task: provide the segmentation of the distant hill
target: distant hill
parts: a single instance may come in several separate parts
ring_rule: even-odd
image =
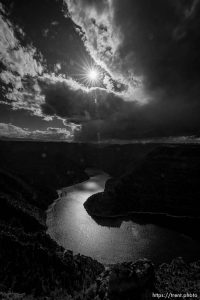
[[[25,166],[22,165],[27,163],[27,169],[34,169],[41,166],[41,168],[54,160],[55,168],[59,164],[65,166],[69,170],[74,168],[74,174],[77,169],[93,168],[102,170],[109,173],[113,176],[117,176],[126,171],[129,167],[134,165],[139,160],[145,156],[148,152],[157,147],[157,144],[140,144],[120,145],[116,144],[112,145],[106,144],[93,144],[77,143],[55,142],[22,141],[10,141],[0,141],[0,162],[1,166],[4,166],[10,170],[12,169],[23,170],[25,171]]]

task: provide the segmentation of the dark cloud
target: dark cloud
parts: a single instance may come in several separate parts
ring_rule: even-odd
[[[142,97],[147,99],[147,105],[125,104],[122,112],[104,123],[92,123],[91,126],[96,129],[91,130],[89,124],[84,125],[82,133],[86,137],[93,135],[89,133],[94,132],[94,136],[98,136],[95,132],[99,131],[102,138],[130,138],[148,136],[159,136],[175,135],[187,133],[194,133],[199,134],[199,128],[200,122],[198,117],[200,110],[199,100],[200,96],[200,86],[199,82],[200,62],[199,56],[200,48],[200,4],[198,0],[184,1],[148,1],[144,0],[136,1],[127,0],[119,1],[99,1],[97,7],[94,2],[86,1],[91,9],[91,18],[101,19],[101,13],[109,23],[110,29],[118,42],[115,51],[115,57],[110,58],[101,56],[102,50],[106,48],[106,43],[99,48],[92,43],[92,35],[101,39],[102,32],[90,31],[90,20],[76,9],[80,2],[73,3],[68,0],[73,19],[81,25],[85,31],[87,40],[86,45],[94,55],[100,55],[104,61],[114,72],[119,73],[131,84],[131,78],[142,78],[142,85],[139,89]],[[134,88],[128,100],[137,100],[138,95]],[[107,3],[110,12],[104,13],[105,2]],[[81,1],[80,7],[84,7],[85,1]],[[101,10],[98,8],[102,4]]]
[[[57,118],[76,140],[121,139],[127,140],[135,138],[199,134],[200,92],[200,0],[168,0],[164,1],[156,0],[76,0],[55,1],[45,0],[41,1],[37,0],[29,2],[24,0],[8,1],[1,1],[5,5],[0,7],[1,18],[0,41],[0,48],[1,70],[0,76],[2,93],[1,102],[7,103],[11,109],[28,111],[30,115],[36,115],[51,122]],[[101,82],[95,87],[85,86],[79,75],[82,71],[85,61],[92,65],[98,66],[101,73]],[[47,129],[52,134],[54,130]],[[53,127],[50,122],[49,128]]]
[[[158,0],[150,1],[143,0],[133,1],[129,0],[121,1],[75,1],[65,0],[68,4],[72,17],[77,23],[81,25],[86,35],[86,41],[85,43],[92,55],[99,57],[114,71],[121,74],[127,79],[136,78],[140,76],[144,79],[145,87],[149,89],[163,88],[171,90],[173,88],[177,90],[182,85],[182,82],[197,78],[199,63],[199,27],[200,23],[199,12],[199,1],[195,0],[183,1],[180,0],[176,2],[169,0],[163,2]],[[97,25],[102,26],[104,20],[109,26],[109,30],[111,34],[108,39],[104,39],[104,32],[95,29]],[[109,40],[112,56],[108,57],[105,52]],[[94,42],[98,39],[98,43]],[[189,73],[192,77],[188,76]]]
[[[86,91],[80,88],[75,90],[67,84],[67,80],[62,82],[56,82],[52,84],[43,83],[41,84],[43,92],[45,98],[45,102],[42,106],[43,114],[51,116],[56,115],[62,118],[66,118],[70,120],[75,120],[80,123],[98,119],[104,120],[109,119],[118,112],[122,111],[126,105],[124,101],[119,97],[102,89],[93,89]]]
[[[199,105],[192,107],[188,104],[178,106],[177,103],[169,107],[169,104],[156,103],[155,105],[149,104],[145,105],[145,107],[139,107],[132,103],[127,103],[121,113],[113,114],[110,119],[93,121],[83,124],[82,130],[75,135],[77,140],[89,141],[91,140],[96,141],[100,138],[102,140],[113,140],[111,139],[120,140],[126,140],[164,137],[186,135],[193,135],[200,136],[199,123]]]

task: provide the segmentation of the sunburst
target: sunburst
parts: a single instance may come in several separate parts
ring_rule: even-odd
[[[83,68],[83,74],[82,72],[81,77],[84,83],[89,87],[97,85],[100,81],[101,77],[100,68],[99,70],[98,66],[92,65],[88,66],[88,65]]]
[[[82,59],[82,63],[79,63],[78,60],[75,64],[75,73],[72,75],[84,84],[85,86],[90,87],[94,87],[100,84],[103,76],[101,68],[93,62],[92,62],[87,59]]]
[[[93,68],[89,69],[87,74],[86,74],[88,78],[88,80],[92,83],[96,83],[99,79],[99,73],[97,69]]]

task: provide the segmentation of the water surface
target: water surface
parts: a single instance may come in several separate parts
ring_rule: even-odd
[[[71,250],[76,254],[78,253],[92,257],[103,263],[114,263],[133,260],[144,257],[151,259],[157,264],[164,261],[168,262],[175,257],[182,256],[187,260],[196,260],[200,252],[200,246],[199,242],[195,241],[191,238],[175,231],[151,224],[139,224],[132,221],[126,221],[122,218],[118,218],[114,220],[104,219],[100,224],[91,217],[86,211],[83,205],[89,196],[95,193],[103,191],[105,183],[109,176],[104,173],[92,177],[87,181],[63,189],[61,197],[54,202],[49,208],[47,212],[47,222],[48,232],[52,238],[65,248]]]

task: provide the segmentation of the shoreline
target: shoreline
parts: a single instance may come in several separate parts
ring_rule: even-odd
[[[84,209],[90,217],[91,216],[100,226],[105,226],[107,225],[102,225],[100,221],[113,220],[118,218],[122,221],[131,221],[135,223],[140,225],[151,224],[168,229],[172,231],[177,232],[184,235],[193,240],[198,239],[192,234],[195,223],[200,225],[200,218],[191,216],[187,216],[171,215],[167,213],[157,212],[158,213],[150,212],[142,212],[130,211],[126,213],[116,214],[112,215],[96,214],[90,214],[88,209],[86,209],[85,204],[88,198],[82,204]],[[86,183],[97,176],[103,175],[101,173],[95,176],[91,176],[88,180],[82,181],[73,185],[66,187],[57,190],[59,196],[51,203],[46,211],[46,216],[47,234],[59,245],[65,248],[66,251],[70,249],[74,255],[81,254],[81,249],[78,253],[74,252],[73,248],[68,247],[64,247],[61,241],[55,239],[51,229],[54,222],[54,208],[57,203],[62,200],[67,201],[67,200],[63,199],[68,197],[68,193],[79,187],[82,183]],[[97,260],[99,262],[105,267],[116,264],[116,263],[103,262],[94,257],[90,255],[85,255]],[[96,193],[92,194],[95,195]]]
[[[170,229],[180,231],[180,229],[190,229],[187,222],[190,222],[189,226],[195,225],[195,222],[200,225],[200,217],[193,216],[189,215],[173,215],[168,213],[160,212],[154,212],[134,211],[130,211],[125,213],[109,215],[102,214],[96,213],[91,213],[85,206],[85,204],[91,196],[99,193],[95,193],[88,197],[83,204],[84,208],[89,215],[94,218],[98,219],[109,220],[107,219],[113,220],[119,218],[130,218],[131,221],[134,218],[138,218],[141,220],[134,220],[134,222],[139,224],[140,222],[145,223],[150,223],[161,226],[164,226]],[[61,189],[56,190],[58,196],[48,207],[45,211],[46,217],[46,228],[47,228],[46,232],[49,236],[48,229],[48,216],[54,208],[57,203],[67,196],[68,192],[76,186],[86,182],[97,176],[106,175],[111,176],[103,171],[100,173],[96,174],[93,176],[89,176],[89,179],[80,182],[73,185],[70,185],[66,187],[62,187]],[[193,235],[188,232],[185,233],[184,230],[181,231],[194,239]],[[67,194],[62,195],[64,191]],[[176,224],[173,222],[179,222]],[[59,245],[57,241],[55,242]],[[108,179],[105,182],[106,185],[106,182]],[[105,265],[107,264],[102,264]]]
[[[47,209],[45,211],[45,215],[46,233],[50,238],[52,240],[60,246],[64,248],[66,252],[67,251],[71,251],[73,256],[79,255],[79,254],[84,256],[83,254],[79,253],[74,253],[74,251],[66,248],[66,249],[56,240],[53,238],[51,236],[49,232],[49,227],[48,225],[51,221],[53,210],[56,204],[64,198],[67,197],[68,193],[72,190],[77,186],[81,184],[85,183],[90,180],[96,177],[104,175],[109,177],[105,180],[105,184],[107,180],[111,176],[103,171],[99,170],[99,173],[94,175],[90,176],[86,168],[85,172],[88,176],[88,178],[87,180],[81,181],[72,185],[66,186],[68,187],[63,187],[59,189],[56,190],[58,196],[52,203],[48,205]],[[113,264],[109,264],[103,263],[95,259],[95,260],[101,264],[105,267],[106,267]],[[85,256],[92,259],[94,259],[90,256]],[[84,202],[83,205],[83,206],[87,213],[88,213],[84,206]],[[63,195],[63,191],[65,193],[66,191],[66,194]]]
[[[185,220],[186,219],[191,220],[195,220],[200,221],[200,217],[189,216],[173,215],[167,213],[157,212],[158,213],[152,212],[141,212],[133,211],[121,214],[108,215],[104,215],[93,213],[90,214],[88,210],[86,208],[87,213],[93,217],[105,219],[113,219],[130,217],[139,216],[146,216],[157,217],[161,217],[177,219],[181,219]]]
[[[70,192],[71,189],[80,184],[85,183],[95,177],[104,175],[108,176],[108,179],[106,179],[105,184],[110,177],[110,175],[104,172],[103,171],[99,173],[94,175],[95,176],[89,176],[89,175],[86,169],[85,173],[88,175],[88,179],[83,181],[81,181],[72,185],[67,186],[56,190],[56,192],[58,196],[52,203],[50,203],[45,211],[46,214],[58,201],[67,196],[68,192]],[[66,190],[66,195],[62,195],[63,191],[64,193]],[[84,201],[83,205],[84,207],[84,203],[85,203]],[[94,195],[97,193],[92,194]]]
[[[100,221],[103,220],[114,220],[118,218],[122,218],[124,222],[126,220],[134,222],[138,224],[152,224],[156,226],[164,227],[165,228],[179,233],[187,236],[193,240],[199,241],[200,239],[196,233],[195,228],[200,226],[200,218],[198,217],[186,216],[175,216],[167,214],[162,213],[140,212],[131,212],[131,213],[116,215],[104,216],[97,214],[92,214],[91,217],[95,218]]]

